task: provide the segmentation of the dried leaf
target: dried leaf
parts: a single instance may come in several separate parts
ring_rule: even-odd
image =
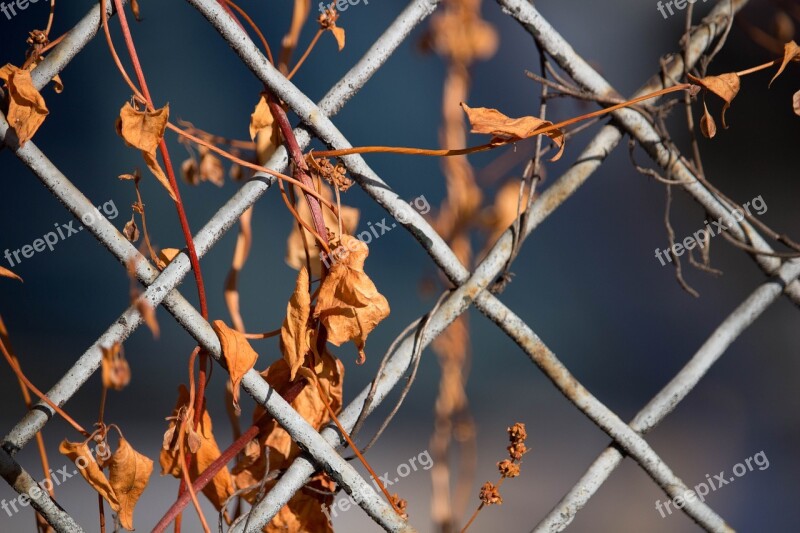
[[[239,403],[240,383],[243,377],[256,363],[258,356],[242,333],[230,328],[222,320],[214,320],[212,326],[220,341],[222,353],[230,376],[233,394],[233,404],[237,414],[241,413]]]
[[[707,138],[712,139],[716,134],[717,130],[715,122],[713,118],[710,114],[704,101],[704,113],[700,121],[700,128],[703,135]]]
[[[173,259],[181,253],[181,249],[169,248],[164,248],[159,251],[159,259],[165,263],[165,265],[170,263]]]
[[[261,93],[253,113],[251,115],[250,126],[249,128],[251,140],[255,140],[258,133],[268,128],[272,129],[274,123],[274,118],[268,104],[267,96],[265,93]]]
[[[139,312],[145,325],[151,330],[153,337],[157,339],[160,334],[160,329],[157,320],[155,310],[147,299],[137,297],[134,301],[134,305]]]
[[[245,328],[239,305],[238,276],[247,260],[250,251],[252,240],[252,222],[253,208],[251,205],[239,218],[239,230],[233,256],[231,267],[225,280],[224,297],[234,328],[239,331],[245,331]]]
[[[126,144],[141,150],[144,159],[148,167],[168,192],[173,200],[177,199],[169,181],[157,161],[156,151],[164,135],[169,116],[169,105],[151,112],[147,110],[140,111],[134,108],[130,103],[126,103],[120,110],[120,114],[116,124],[117,133],[125,140]]]
[[[299,270],[306,265],[306,258],[304,240],[308,248],[311,270],[310,274],[313,279],[321,276],[320,254],[314,237],[308,230],[299,228],[296,222],[287,240],[287,249],[285,261],[292,268]],[[359,209],[342,205],[340,212],[343,232],[351,234],[356,230],[359,218]],[[301,196],[297,203],[296,208],[299,215],[309,226],[313,227],[311,212],[305,198]],[[323,217],[326,227],[338,230],[338,221],[329,209],[323,208]],[[333,194],[330,188],[323,185],[319,191],[322,197],[328,200],[332,200]],[[328,257],[327,262],[330,264],[332,260]]]
[[[134,16],[137,21],[141,21],[140,12],[140,10],[138,0],[130,0],[130,4],[132,12]]]
[[[59,452],[64,455],[76,464],[78,471],[85,480],[108,502],[112,509],[116,512],[120,511],[120,503],[114,489],[111,485],[99,466],[87,444],[83,442],[70,442],[65,439],[61,443],[59,447]]]
[[[160,454],[159,460],[162,475],[169,474],[180,479],[182,475],[178,453],[177,438],[187,438],[187,443],[196,438],[197,442],[195,457],[189,468],[189,478],[194,481],[200,474],[204,470],[222,454],[213,434],[211,418],[208,412],[204,411],[199,424],[199,432],[191,439],[186,436],[176,435],[180,422],[176,417],[181,411],[185,412],[188,407],[189,393],[184,385],[179,386],[179,396],[170,426],[164,436],[164,446]],[[218,511],[222,506],[234,491],[231,475],[227,467],[223,467],[202,491]]]
[[[514,141],[527,138],[536,135],[536,131],[553,125],[551,122],[530,116],[511,118],[493,108],[471,108],[464,103],[460,103],[471,125],[471,133],[488,134],[493,136],[491,143],[499,142]],[[561,130],[553,130],[545,134],[560,148],[558,152],[550,161],[556,161],[561,157],[565,144],[565,136]]]
[[[458,64],[468,65],[479,59],[488,59],[496,52],[499,39],[496,31],[493,26],[481,18],[479,7],[476,2],[463,2],[458,4],[446,5],[432,17],[430,30],[426,36],[424,45]]]
[[[339,259],[332,267],[320,286],[318,299],[313,316],[320,318],[328,333],[327,340],[337,346],[352,340],[358,349],[359,357],[357,364],[363,363],[365,359],[364,347],[368,335],[390,312],[388,301],[379,292],[363,268],[369,252],[368,247],[365,243],[349,235],[343,235],[340,247],[332,253]]]
[[[8,90],[8,106],[7,121],[15,133],[21,146],[31,139],[42,124],[49,113],[44,98],[34,86],[29,71],[21,69],[10,64],[0,68],[0,79],[4,80]]]
[[[777,77],[783,72],[790,61],[800,61],[800,47],[793,40],[784,44],[784,55],[782,63],[778,70],[771,80],[769,85],[770,87]]]
[[[197,185],[199,182],[199,176],[198,167],[197,163],[193,157],[191,157],[182,162],[181,167],[181,175],[183,180],[192,185]]]
[[[102,380],[104,387],[118,391],[121,390],[129,384],[131,377],[130,368],[121,350],[121,344],[118,342],[109,348],[101,346],[102,354]]]
[[[800,116],[800,91],[798,91],[794,93],[793,98],[793,109],[795,114],[799,116]]]
[[[23,282],[23,279],[19,276],[13,272],[1,266],[0,267],[0,277],[5,277],[15,279],[21,281],[19,282]]]
[[[294,292],[287,305],[286,317],[281,328],[280,341],[280,348],[283,356],[290,368],[290,381],[294,380],[298,369],[302,366],[305,360],[305,356],[309,350],[309,329],[308,322],[311,312],[311,298],[309,292],[309,274],[304,266],[299,271]]]
[[[737,95],[740,89],[740,77],[735,73],[728,73],[717,76],[708,76],[701,79],[689,74],[688,75],[689,80],[697,84],[721,98],[725,103],[722,109],[721,117],[723,127],[727,129],[727,124],[725,120],[725,113],[730,106],[732,101]]]
[[[124,236],[132,243],[136,242],[139,238],[140,234],[138,227],[133,217],[125,225],[123,231]]]
[[[109,469],[109,482],[117,496],[120,504],[119,517],[122,527],[133,532],[133,513],[136,504],[148,484],[153,468],[153,461],[136,451],[124,438],[120,438],[117,449],[111,458]]]
[[[222,162],[219,158],[209,151],[206,151],[201,157],[199,172],[200,181],[209,181],[219,187],[224,186],[224,168]]]
[[[334,25],[330,30],[336,40],[338,46],[338,50],[341,51],[345,46],[345,30],[342,28]]]

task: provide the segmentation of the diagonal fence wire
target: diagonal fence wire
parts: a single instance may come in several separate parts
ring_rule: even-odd
[[[501,239],[487,258],[472,275],[457,262],[451,251],[420,216],[413,213],[407,228],[423,245],[434,260],[459,288],[446,300],[433,316],[422,340],[427,343],[450,322],[473,303],[515,340],[567,396],[646,469],[654,479],[670,494],[670,488],[663,486],[677,480],[679,490],[683,485],[638,435],[631,436],[628,427],[600,402],[594,398],[577,382],[538,338],[533,331],[493,296],[484,291],[496,274],[497,268],[504,266],[509,253],[507,238]],[[252,44],[246,36],[238,35],[234,31],[229,42],[256,74],[280,95],[323,141],[337,148],[350,146],[327,118],[337,110],[355,91],[347,75],[317,107],[292,85],[275,73],[263,68],[257,49],[253,55]],[[380,45],[387,46],[383,60],[402,42],[413,27],[435,8],[435,0],[420,0],[412,3],[395,23],[394,32],[387,31],[370,51],[381,55]],[[369,169],[361,157],[351,156],[345,162],[359,182],[375,200],[396,217],[403,204],[385,183]],[[206,1],[188,0],[203,12],[224,36],[229,18]],[[709,509],[701,507],[687,511],[706,528],[725,527],[723,522]],[[296,413],[289,407],[284,421],[278,416],[280,423],[295,427],[289,431],[300,442],[314,441],[319,435],[311,428],[312,435],[301,435],[303,428],[295,424]],[[390,384],[391,379],[384,380],[383,395],[393,386],[405,370],[403,357],[392,357],[383,377],[394,373],[396,379]],[[329,465],[341,457],[323,444],[317,454],[310,450],[316,463]],[[245,388],[258,400],[269,402],[269,389],[261,382],[246,384]],[[198,331],[209,327],[207,323],[182,322],[178,314],[173,312],[184,327],[197,338]],[[372,68],[368,67],[357,73],[355,68],[348,74],[364,74],[363,80],[356,77],[362,85],[382,62]],[[144,261],[145,266],[136,274],[147,285],[148,273],[153,276],[152,267]],[[344,412],[357,416],[364,392]],[[613,140],[613,134],[604,129],[599,142],[591,144],[590,148],[601,146],[603,141]],[[323,432],[331,443],[339,443],[335,433],[327,429]],[[306,459],[299,459],[283,479],[291,480],[292,470]],[[0,459],[5,473],[9,456],[5,454]],[[167,308],[169,296],[182,298],[176,290],[163,300]],[[278,157],[284,167],[287,159],[284,150]],[[309,137],[299,130],[303,143],[307,144]],[[407,352],[404,348],[408,343],[404,342],[396,353]],[[349,480],[356,485],[363,479]],[[11,461],[12,470],[18,467]],[[388,530],[396,530],[382,523]],[[190,310],[196,314],[195,310],[186,303]],[[51,55],[58,57],[56,49]],[[164,290],[171,288],[166,283]],[[352,490],[345,480],[344,485]],[[356,492],[356,500],[361,493]]]
[[[479,307],[522,347],[560,389],[591,419],[618,442],[659,484],[671,497],[681,494],[687,489],[683,483],[655,453],[644,440],[634,432],[611,411],[584,389],[527,325],[491,296],[483,293],[475,300]],[[292,110],[307,122],[322,140],[335,149],[348,148],[349,144],[330,121],[318,112],[306,96],[276,72],[249,40],[215,3],[205,0],[187,0],[199,9],[229,43],[259,79],[266,84],[287,103]],[[406,225],[446,274],[460,282],[468,275],[445,244],[437,242],[438,236],[420,216]],[[380,204],[397,218],[399,207],[397,196],[366,164],[360,156],[348,156],[343,158],[348,168],[362,187]],[[683,510],[707,529],[718,530],[728,527],[721,518],[703,503],[695,506],[693,502]]]

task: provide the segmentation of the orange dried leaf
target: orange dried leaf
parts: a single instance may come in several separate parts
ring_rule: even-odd
[[[215,320],[212,325],[220,341],[222,353],[230,376],[233,394],[233,402],[236,413],[240,413],[239,403],[240,385],[242,378],[256,363],[258,355],[242,333],[230,328],[222,320]]]
[[[790,61],[800,61],[800,47],[793,40],[784,44],[784,55],[782,63],[778,70],[771,80],[769,85],[770,87],[777,77],[781,75]]]
[[[306,265],[306,256],[304,242],[308,249],[311,268],[310,274],[313,279],[321,276],[321,270],[319,249],[313,236],[308,230],[299,228],[297,223],[294,223],[290,234],[287,240],[287,249],[285,261],[292,268],[299,270]],[[343,232],[351,234],[355,231],[358,224],[360,214],[359,209],[342,205],[340,212]],[[313,227],[312,216],[305,198],[300,198],[297,203],[296,208],[299,215],[309,226]],[[338,230],[338,220],[328,208],[322,210],[326,227]],[[333,199],[333,194],[329,186],[323,185],[319,191],[322,197],[328,200]],[[330,265],[331,259],[326,259]]]
[[[199,177],[201,181],[209,181],[219,187],[224,186],[224,168],[222,162],[219,158],[209,151],[208,151],[202,155],[199,170]]]
[[[145,325],[151,330],[153,337],[157,339],[160,334],[160,330],[156,316],[155,310],[151,304],[145,298],[135,298],[134,305],[139,312]]]
[[[269,106],[266,94],[261,93],[259,100],[251,116],[250,125],[249,129],[251,140],[255,140],[258,133],[268,128],[272,129],[273,125],[275,121]]]
[[[716,76],[708,76],[701,79],[689,74],[688,75],[689,80],[711,92],[721,98],[725,103],[722,109],[721,117],[723,127],[727,129],[727,124],[725,120],[725,113],[730,106],[732,101],[737,95],[740,89],[740,77],[735,73],[728,73]]]
[[[117,133],[122,137],[127,144],[140,150],[148,167],[168,192],[173,200],[177,199],[169,181],[157,161],[156,151],[164,135],[169,116],[169,105],[151,112],[147,110],[140,111],[134,108],[130,103],[126,103],[120,110],[120,114],[116,124]]]
[[[342,28],[335,25],[330,28],[330,30],[336,40],[338,46],[338,50],[341,51],[345,46],[345,30]]]
[[[148,484],[153,468],[153,461],[138,452],[124,439],[120,438],[117,449],[111,458],[109,469],[109,481],[117,496],[120,503],[119,517],[122,527],[133,532],[133,513],[136,504]]]
[[[18,280],[21,282],[23,282],[22,278],[13,272],[1,266],[0,267],[0,277],[5,277]]]
[[[798,91],[794,93],[793,98],[793,109],[795,114],[799,116],[800,116],[800,91]]]
[[[78,471],[81,475],[109,504],[115,512],[119,512],[121,508],[120,503],[114,489],[111,485],[99,466],[87,444],[83,442],[70,442],[65,439],[61,443],[59,447],[59,452],[64,455],[76,464]]]
[[[364,271],[364,263],[369,252],[367,245],[354,237],[343,234],[340,246],[332,253],[338,260],[324,279],[320,287],[314,316],[320,318],[328,333],[327,340],[337,346],[349,341],[354,341],[359,352],[358,364],[364,363],[365,358],[364,347],[368,335],[390,312],[388,301],[380,294],[372,281]]]
[[[118,391],[121,390],[129,384],[131,377],[130,368],[122,352],[120,343],[118,342],[109,348],[101,346],[102,354],[102,380],[104,387]]]
[[[294,380],[298,369],[302,366],[309,348],[309,329],[308,322],[311,312],[311,298],[309,292],[309,274],[304,266],[299,271],[294,292],[287,305],[286,317],[281,328],[280,341],[280,348],[283,356],[290,368],[290,381]]]
[[[462,101],[461,105],[465,112],[470,123],[472,133],[493,135],[491,143],[515,141],[537,135],[536,131],[553,125],[551,122],[530,116],[515,118],[509,117],[495,109],[489,108],[471,108]],[[558,152],[550,161],[556,161],[561,157],[565,144],[565,136],[561,130],[553,130],[545,134],[560,148]]]
[[[710,114],[704,102],[704,113],[700,121],[700,128],[703,135],[707,138],[713,138],[716,134],[717,130],[715,122],[713,118]]]
[[[196,451],[196,455],[189,468],[189,477],[193,481],[215,460],[221,455],[219,447],[213,434],[212,422],[208,412],[204,411],[198,427],[200,431],[191,436],[185,435],[176,435],[180,426],[178,419],[173,417],[170,426],[164,436],[164,445],[161,451],[159,459],[162,475],[169,474],[179,479],[182,477],[178,450],[177,438],[186,438],[188,443],[196,442],[192,445]],[[218,511],[234,491],[231,475],[227,467],[223,467],[202,491],[213,504]],[[188,407],[189,393],[184,385],[179,386],[179,397],[173,415],[175,417],[182,411],[185,413]]]
[[[169,248],[164,248],[159,251],[159,259],[165,263],[165,265],[170,263],[177,256],[181,253],[181,249]]]
[[[0,79],[4,80],[8,90],[8,108],[7,121],[15,133],[21,146],[31,139],[42,124],[49,113],[44,99],[33,84],[30,72],[7,63],[0,71]]]
[[[123,231],[124,236],[132,243],[136,242],[139,238],[140,234],[138,227],[134,219],[133,218],[125,224]]]

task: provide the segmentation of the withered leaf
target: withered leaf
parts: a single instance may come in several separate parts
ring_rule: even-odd
[[[364,264],[369,252],[368,247],[364,242],[349,235],[342,235],[340,247],[333,253],[339,260],[332,267],[320,286],[318,299],[314,311],[314,316],[320,318],[328,333],[327,340],[337,346],[353,340],[359,352],[358,365],[365,361],[364,347],[368,335],[390,312],[388,301],[380,294],[372,281],[364,271]]]
[[[781,66],[771,80],[769,85],[770,87],[777,77],[781,75],[790,61],[800,61],[800,47],[793,40],[784,44],[784,55]]]
[[[167,265],[177,256],[181,253],[181,249],[169,248],[164,248],[160,250],[158,255],[160,260],[164,262],[165,265]]]
[[[261,93],[253,113],[252,112],[249,129],[251,140],[255,140],[258,133],[268,128],[272,129],[274,122],[274,118],[268,104],[267,96],[265,93]]]
[[[800,91],[798,91],[794,93],[793,98],[793,109],[795,114],[799,116],[800,116]]]
[[[134,304],[142,317],[144,323],[150,330],[154,338],[158,338],[160,334],[160,331],[154,307],[146,299],[137,297],[134,302]]]
[[[199,475],[204,470],[221,455],[219,447],[213,434],[212,422],[207,409],[201,417],[197,432],[193,438],[197,440],[196,455],[189,468],[189,478],[194,481]],[[161,451],[159,459],[162,475],[169,474],[180,479],[182,475],[178,453],[177,438],[187,438],[187,442],[192,442],[186,435],[176,435],[180,422],[177,418],[173,418],[170,427],[164,437],[164,446]],[[218,511],[234,491],[231,475],[227,466],[221,469],[202,491],[213,504]],[[181,410],[185,413],[188,405],[189,393],[185,385],[179,385],[179,397],[172,417],[176,417]]]
[[[222,320],[214,320],[212,326],[220,341],[222,353],[230,376],[233,393],[233,402],[236,413],[240,413],[239,401],[240,389],[240,384],[243,377],[256,363],[258,355],[248,342],[243,333],[230,328]]]
[[[470,123],[472,133],[489,134],[493,136],[491,143],[521,140],[536,135],[536,131],[554,125],[550,122],[531,116],[516,118],[509,117],[494,108],[471,108],[462,101],[461,105],[465,112]],[[553,130],[545,134],[559,147],[559,151],[550,161],[556,161],[562,156],[565,145],[565,136],[561,130]]]
[[[219,187],[224,186],[224,168],[222,162],[219,158],[209,151],[206,151],[201,157],[199,172],[200,181],[209,181]]]
[[[120,343],[118,342],[109,348],[101,346],[102,354],[102,380],[104,387],[118,391],[121,390],[129,384],[131,378],[131,374],[129,366],[122,352]]]
[[[320,277],[322,271],[320,261],[319,249],[312,234],[304,228],[300,229],[297,223],[294,223],[290,234],[287,240],[286,263],[291,267],[297,270],[306,265],[306,258],[304,240],[308,248],[311,270],[310,275],[314,278]],[[360,213],[358,209],[342,205],[340,212],[343,232],[352,234],[357,227]],[[296,208],[299,215],[309,226],[313,227],[312,216],[305,197],[300,197],[297,203]],[[338,229],[338,220],[329,209],[323,207],[323,217],[326,227]],[[322,197],[328,200],[333,199],[333,193],[327,185],[322,185],[319,190]],[[327,262],[330,264],[332,260],[328,257]]]
[[[19,145],[22,146],[31,139],[42,124],[49,113],[44,99],[32,83],[31,74],[28,70],[21,69],[10,64],[7,64],[0,69],[0,80],[4,80],[8,90],[8,110],[7,119],[10,126],[14,131],[19,141]]]
[[[140,234],[138,227],[133,217],[125,225],[123,231],[124,236],[132,243],[136,242],[139,238]]]
[[[116,494],[120,504],[119,517],[122,527],[133,532],[133,514],[135,506],[147,485],[153,470],[153,461],[147,457],[137,452],[124,438],[120,438],[117,449],[111,458],[109,469],[109,481]]]
[[[713,118],[710,114],[704,101],[704,113],[700,121],[700,128],[703,135],[707,138],[713,138],[716,134],[717,130],[715,122]]]
[[[113,488],[93,456],[86,442],[71,442],[64,439],[59,446],[59,452],[64,455],[76,464],[78,471],[81,475],[109,504],[115,512],[119,512],[121,508],[119,500]]]
[[[341,51],[345,46],[345,30],[342,28],[335,25],[330,28],[330,30],[336,40],[338,46],[338,50]]]
[[[140,150],[148,167],[162,185],[168,192],[173,200],[177,199],[168,179],[161,168],[157,160],[156,151],[164,135],[169,117],[169,105],[151,112],[147,110],[138,110],[127,102],[121,109],[116,125],[117,133],[124,139],[127,144]]]
[[[309,329],[308,322],[311,312],[311,298],[309,292],[309,274],[304,266],[298,273],[295,290],[287,305],[286,317],[281,328],[280,341],[280,348],[283,356],[290,368],[290,381],[294,380],[298,369],[304,364],[305,356],[309,349]]]
[[[725,118],[725,113],[730,106],[732,101],[737,95],[740,89],[740,77],[735,73],[727,73],[716,76],[708,76],[701,79],[689,74],[687,75],[689,80],[711,92],[721,98],[725,103],[722,109],[721,117],[723,127],[727,129],[727,124]]]
[[[21,282],[23,282],[22,278],[13,272],[1,266],[0,267],[0,277],[5,277],[18,280]]]

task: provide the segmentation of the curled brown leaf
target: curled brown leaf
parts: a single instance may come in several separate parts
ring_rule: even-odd
[[[10,64],[7,64],[0,69],[0,80],[4,80],[8,91],[8,112],[6,117],[9,124],[16,134],[20,146],[24,146],[27,141],[31,139],[42,124],[49,113],[44,99],[32,83],[31,74],[28,70],[21,69]]]
[[[212,326],[220,341],[222,353],[229,373],[233,392],[233,402],[236,413],[240,413],[239,400],[241,379],[256,363],[258,355],[248,342],[243,333],[230,328],[222,320],[214,320]]]
[[[117,449],[111,458],[109,469],[109,482],[117,496],[120,504],[119,519],[123,528],[133,531],[133,514],[135,506],[148,484],[153,468],[153,461],[136,451],[124,438],[120,438]]]

